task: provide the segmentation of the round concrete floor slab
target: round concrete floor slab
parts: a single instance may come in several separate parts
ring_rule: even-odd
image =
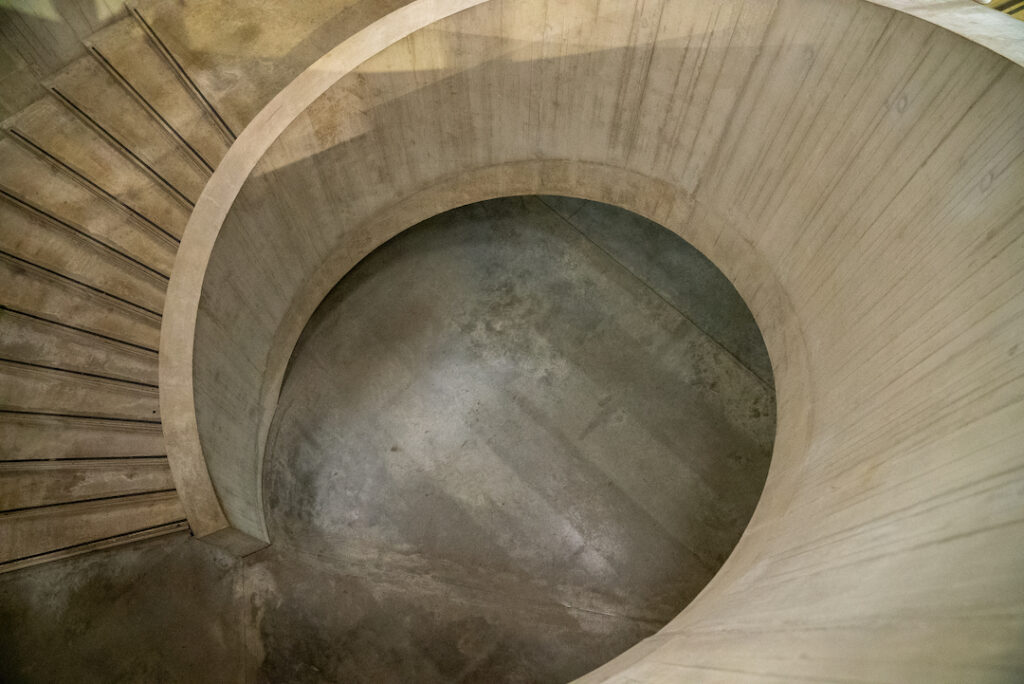
[[[764,346],[749,313],[725,278],[685,242],[643,219],[606,205],[561,198],[505,198],[455,210],[405,232],[369,256],[326,297],[295,348],[270,436],[264,480],[273,546],[250,560],[261,603],[262,671],[270,681],[562,682],[589,671],[662,626],[693,598],[723,563],[750,518],[766,477],[774,428],[774,400]]]

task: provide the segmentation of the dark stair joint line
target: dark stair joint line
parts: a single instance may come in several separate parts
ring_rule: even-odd
[[[51,503],[26,506],[4,510],[0,508],[0,517],[30,510],[34,511],[38,510],[47,509],[75,504],[80,504],[104,502],[112,502],[119,499],[126,499],[146,495],[170,493],[177,491],[173,488],[164,488],[160,489],[146,490],[127,493],[81,499],[75,499]]]
[[[126,424],[132,424],[140,426],[160,426],[162,421],[158,420],[146,420],[135,418],[128,418],[105,415],[92,415],[54,412],[12,409],[8,408],[0,408],[0,414],[73,419],[81,420],[110,421]]]
[[[18,465],[24,464],[30,467],[37,464],[67,464],[71,465],[97,462],[102,463],[121,461],[156,461],[167,458],[167,454],[143,454],[139,455],[113,456],[78,456],[67,458],[36,458],[22,459],[2,462],[13,469]]]

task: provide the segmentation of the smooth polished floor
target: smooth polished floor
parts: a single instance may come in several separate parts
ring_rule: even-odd
[[[694,249],[661,227],[607,205],[562,197],[504,198],[458,209],[412,228],[374,252],[340,283],[314,314],[293,354],[269,440],[264,489],[273,545],[241,561],[180,535],[0,576],[0,681],[155,681],[380,682],[557,682],[584,674],[660,628],[695,596],[726,559],[754,510],[766,476],[774,430],[774,398],[767,354],[751,316],[726,279]],[[66,644],[53,660],[53,643]]]

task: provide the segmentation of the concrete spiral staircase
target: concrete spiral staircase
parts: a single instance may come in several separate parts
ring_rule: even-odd
[[[87,53],[46,81],[47,95],[4,122],[5,136],[0,141],[0,381],[0,539],[0,569],[6,570],[94,548],[184,529],[186,518],[174,490],[161,433],[157,389],[157,357],[162,307],[177,247],[195,200],[235,136],[136,8],[126,17],[97,33],[87,42]]]
[[[557,193],[613,202],[676,230],[717,262],[751,304],[772,355],[781,412],[772,472],[754,520],[734,554],[701,596],[662,632],[590,676],[634,681],[810,679],[858,673],[862,681],[933,681],[947,669],[967,681],[1005,681],[1024,670],[1019,639],[1024,618],[1021,588],[1021,296],[1023,47],[1018,23],[972,3],[883,0],[671,3],[439,0],[246,4],[244,0],[212,6],[187,1],[136,8],[89,39],[86,53],[47,80],[48,94],[4,122],[0,168],[0,571],[185,528],[242,550],[267,541],[261,518],[260,443],[293,342],[324,293],[358,258],[400,230],[452,206],[504,194]],[[181,326],[161,325],[169,279],[186,223],[200,242],[185,240],[178,264],[194,268],[167,311]],[[166,455],[160,415],[174,450],[179,500]]]

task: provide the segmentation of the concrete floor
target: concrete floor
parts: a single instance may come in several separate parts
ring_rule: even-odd
[[[229,681],[240,677],[272,682],[538,682],[571,680],[662,627],[694,597],[724,561],[751,516],[766,476],[774,429],[774,398],[767,355],[750,314],[724,277],[686,243],[648,221],[605,205],[562,198],[506,198],[458,209],[406,232],[368,257],[323,301],[295,350],[270,436],[264,482],[273,546],[239,562],[181,535],[0,576],[0,681]],[[67,644],[53,659],[52,643]]]

